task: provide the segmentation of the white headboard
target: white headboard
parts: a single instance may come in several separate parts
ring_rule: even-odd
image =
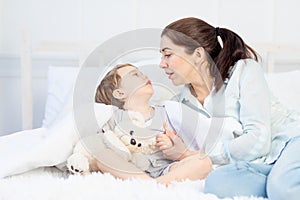
[[[78,61],[78,67],[82,64],[89,52],[97,46],[96,42],[67,41],[31,41],[30,34],[24,31],[22,35],[21,52],[21,64],[20,62],[21,70],[21,77],[22,93],[21,97],[22,113],[22,130],[32,129],[33,125],[33,100],[32,71],[32,60],[34,55],[40,55],[44,54],[49,55],[54,54],[56,57],[59,53],[61,56],[76,57]]]
[[[257,45],[253,45],[253,46],[258,53],[262,56],[262,64],[264,68],[266,73],[278,72],[289,71],[293,70],[298,69],[300,68],[300,47],[298,46],[287,45],[265,44],[255,44]]]

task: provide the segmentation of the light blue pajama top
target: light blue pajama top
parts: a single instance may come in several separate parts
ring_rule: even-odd
[[[220,90],[216,93],[214,88],[206,98],[202,106],[195,97],[191,95],[188,87],[185,87],[183,91],[177,96],[177,100],[200,112],[207,112],[213,118],[231,117],[238,121],[242,126],[242,131],[229,133],[233,135],[232,139],[222,140],[215,140],[215,144],[213,149],[205,149],[206,153],[210,156],[214,164],[226,164],[233,160],[243,160],[257,162],[262,162],[271,163],[276,161],[282,150],[285,146],[287,141],[292,138],[300,135],[300,115],[298,112],[285,108],[271,93],[265,79],[263,70],[260,64],[251,59],[245,59],[237,62],[232,68],[230,78],[226,80]]]

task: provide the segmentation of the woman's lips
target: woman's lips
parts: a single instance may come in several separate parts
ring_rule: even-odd
[[[168,73],[167,71],[166,75],[167,74],[169,79],[172,79],[172,75],[175,73]]]

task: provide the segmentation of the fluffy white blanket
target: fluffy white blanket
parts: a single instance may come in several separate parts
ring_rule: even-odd
[[[186,181],[174,183],[171,184],[167,187],[154,181],[136,180],[129,180],[123,181],[115,178],[108,174],[95,173],[85,176],[71,176],[67,177],[66,175],[48,168],[40,168],[33,171],[3,179],[0,179],[0,199],[3,200],[54,200],[60,200],[105,199],[125,199],[136,200],[134,199],[151,200],[163,200],[170,199],[175,200],[180,199],[199,200],[203,199],[208,200],[218,200],[217,196],[210,194],[205,194],[201,192],[203,188],[204,181]],[[226,197],[226,200],[263,200],[263,198],[247,197],[236,197],[232,199]]]

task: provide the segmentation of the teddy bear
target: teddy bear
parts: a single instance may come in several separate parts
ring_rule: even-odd
[[[150,164],[151,164],[147,156],[147,155],[155,152],[159,150],[156,146],[156,136],[144,137],[139,137],[139,134],[136,133],[137,130],[131,130],[126,131],[119,126],[115,126],[114,130],[102,130],[102,133],[100,133],[83,138],[78,141],[73,150],[73,154],[67,159],[67,167],[70,172],[74,174],[79,174],[86,175],[99,170],[96,163],[97,159],[92,155],[101,153],[101,148],[99,144],[104,143],[107,147],[111,149],[124,159],[134,164],[143,171],[149,168]]]

